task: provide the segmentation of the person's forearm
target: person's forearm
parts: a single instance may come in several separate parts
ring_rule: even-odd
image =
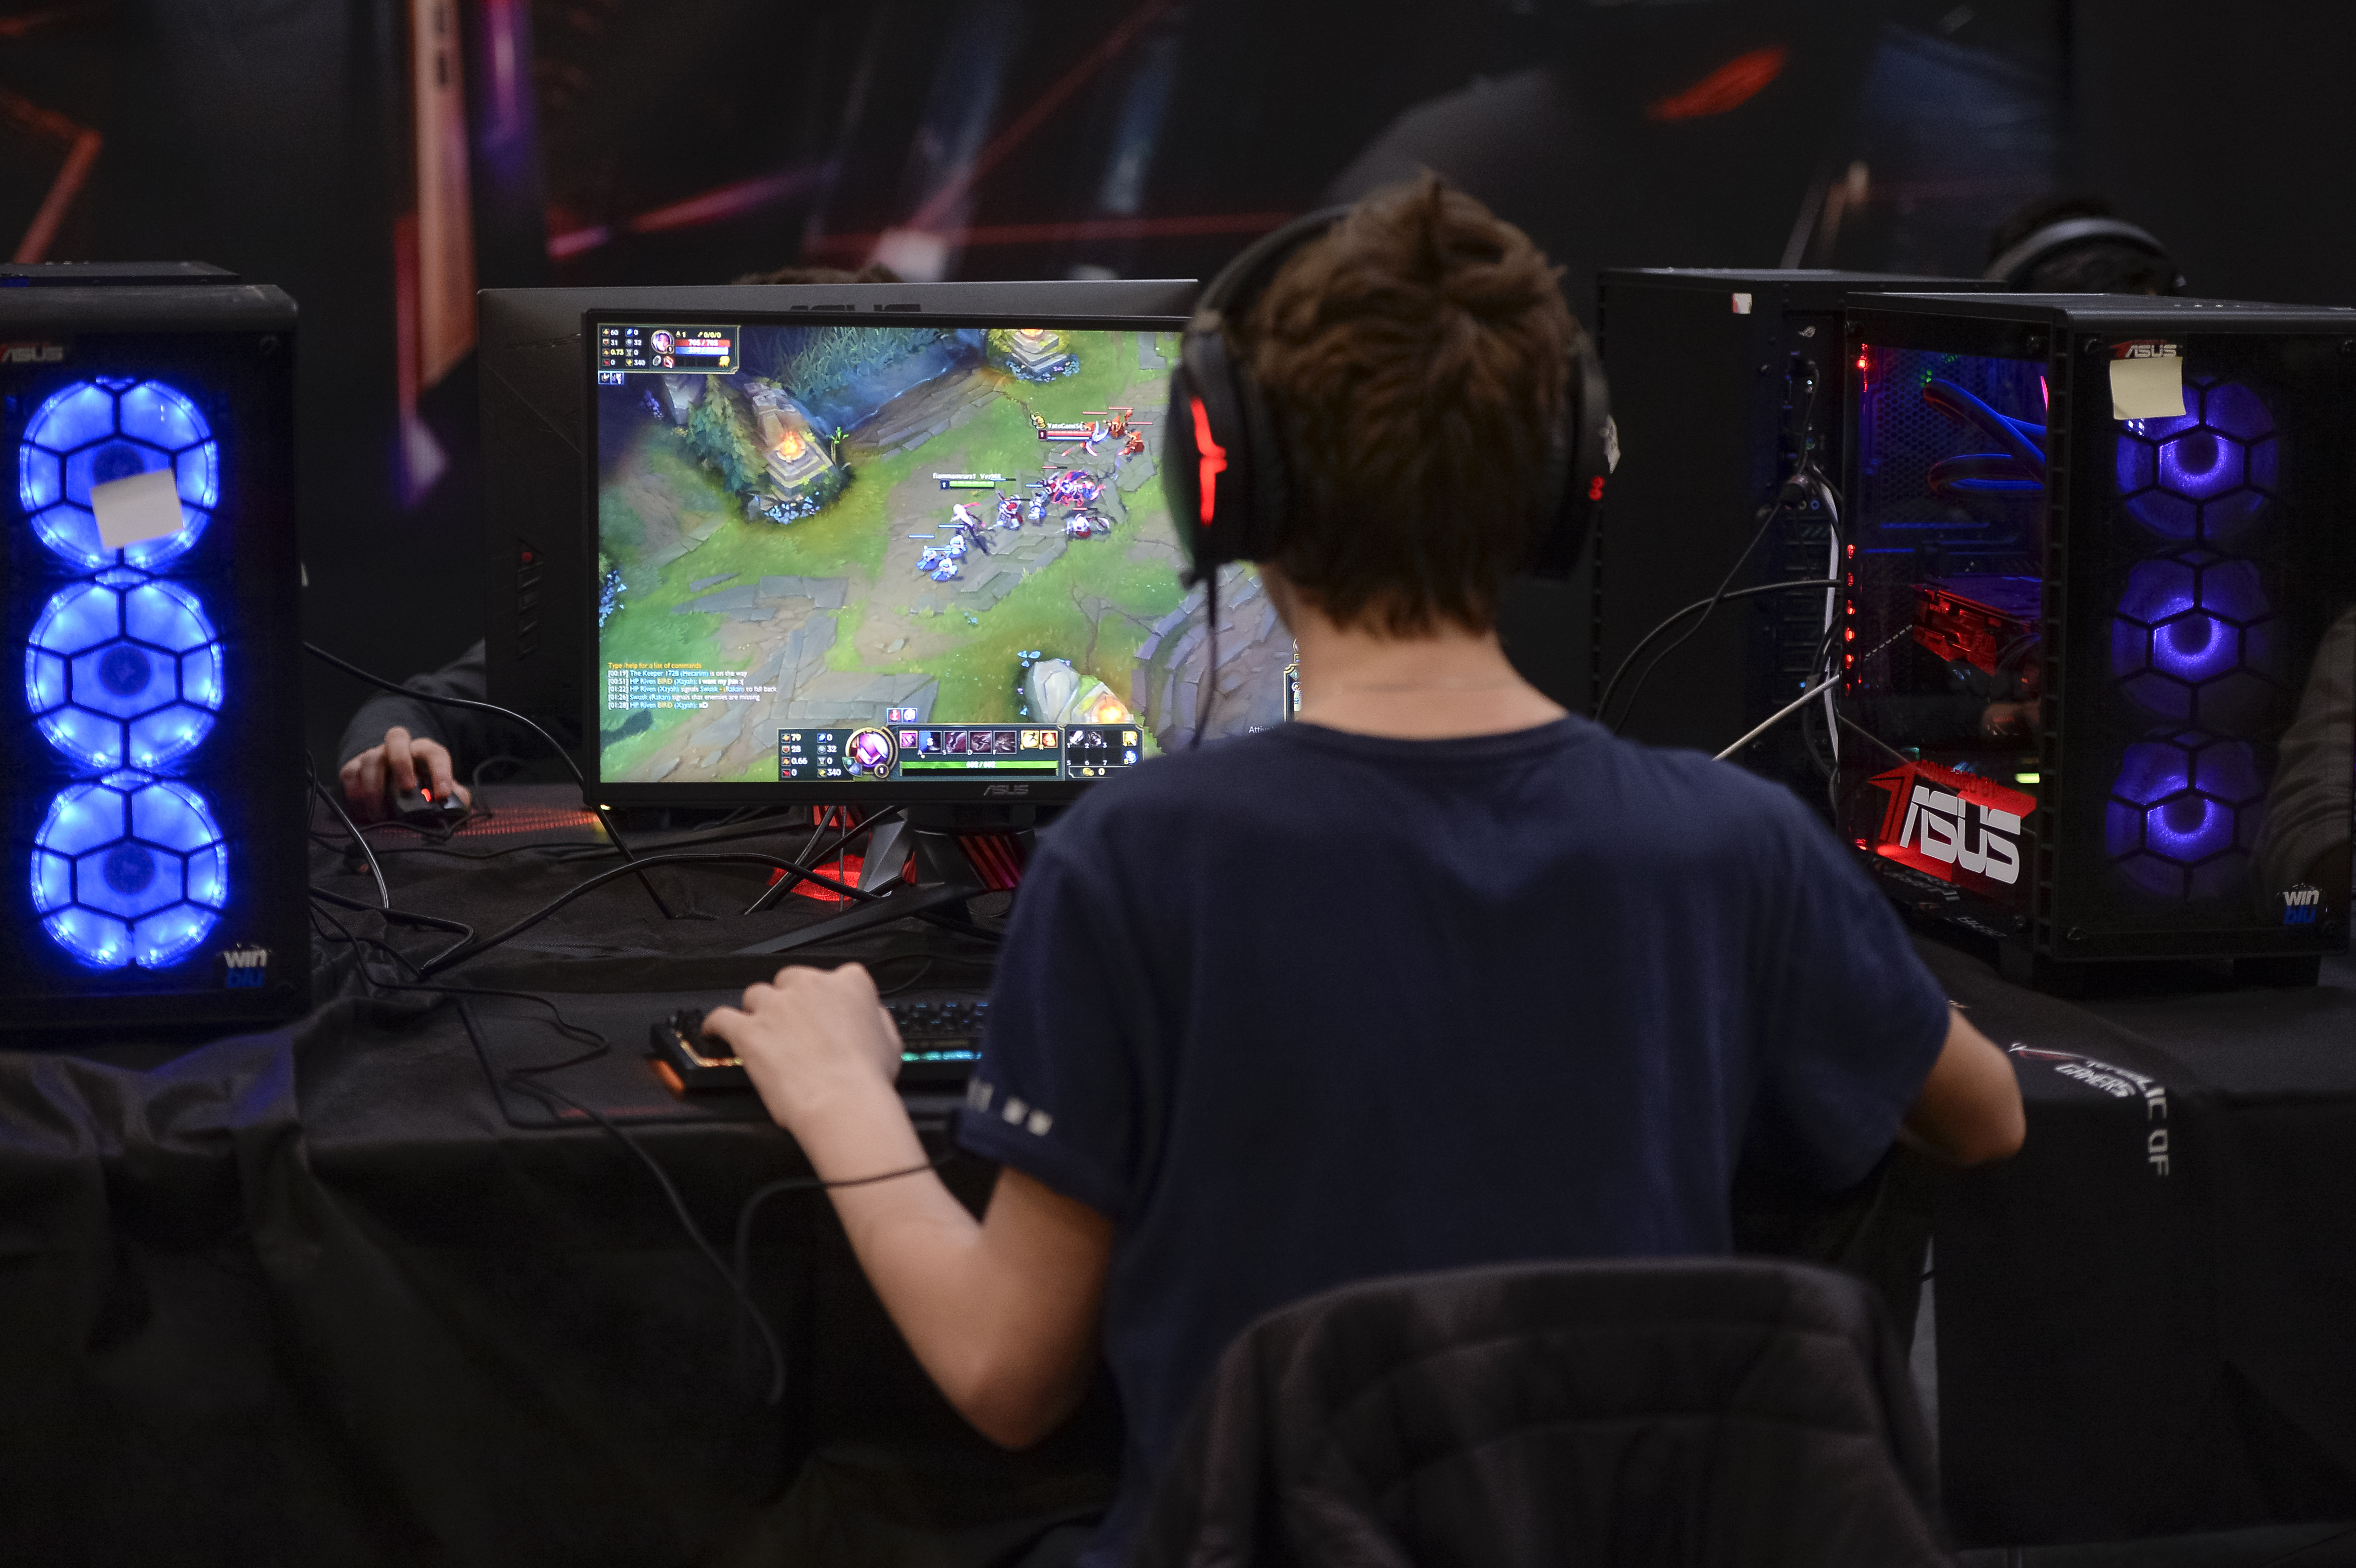
[[[918,1360],[954,1406],[995,1441],[1021,1444],[1061,1414],[1002,1408],[1008,1388],[1027,1389],[1027,1381],[1008,1375],[1026,1337],[1004,1308],[1008,1296],[982,1242],[981,1225],[930,1171],[868,1185],[830,1189],[830,1195],[862,1269]],[[847,1092],[798,1136],[819,1175],[831,1181],[920,1167],[927,1158],[896,1093],[880,1084]]]

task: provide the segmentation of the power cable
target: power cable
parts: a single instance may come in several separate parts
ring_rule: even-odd
[[[503,930],[477,941],[464,951],[446,954],[431,961],[421,973],[428,975],[472,959],[529,930],[580,897],[616,879],[658,865],[741,864],[766,866],[783,870],[791,878],[818,884],[849,899],[870,903],[881,896],[799,867],[780,858],[746,850],[657,855],[639,859],[590,878]]]
[[[1813,699],[1837,683],[1840,677],[1832,676],[1809,688],[1798,698],[1756,726],[1739,740],[1717,754],[1715,760],[1727,760],[1786,718],[1801,709]]]
[[[1685,606],[1656,625],[1626,655],[1605,688],[1594,715],[1601,723],[1615,690],[1632,665],[1652,643],[1673,629],[1685,617],[1699,613],[1706,613],[1720,603],[1751,597],[1795,591],[1837,588],[1841,585],[1836,578],[1783,581],[1729,591]],[[1663,651],[1661,658],[1676,649],[1675,645]]]
[[[306,766],[306,779],[314,795],[326,803],[348,832],[353,844],[363,857],[374,879],[379,896],[380,909],[391,910],[391,904],[387,881],[377,852],[341,805]]]

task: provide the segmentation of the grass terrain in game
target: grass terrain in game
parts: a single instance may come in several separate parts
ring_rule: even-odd
[[[742,583],[770,576],[848,580],[827,667],[870,673],[923,672],[939,682],[928,718],[939,722],[1012,722],[1023,717],[1017,689],[1023,654],[1066,659],[1127,701],[1135,653],[1154,621],[1180,604],[1179,549],[1156,474],[1119,495],[1110,536],[1070,540],[987,607],[963,603],[958,583],[937,584],[916,570],[917,552],[948,538],[951,502],[967,501],[987,518],[997,498],[988,491],[941,492],[934,473],[1003,472],[1012,496],[1066,445],[1041,442],[1030,418],[1076,422],[1084,412],[1129,406],[1151,424],[1136,466],[1159,458],[1167,371],[1141,366],[1135,332],[1070,332],[1079,371],[1038,384],[988,368],[963,368],[903,393],[850,435],[841,453],[853,476],[843,495],[813,516],[785,525],[745,517],[744,504],[668,425],[617,400],[600,414],[637,419],[639,426],[600,488],[600,545],[627,583],[620,606],[600,633],[601,661],[755,668],[765,629],[716,613],[673,610],[723,573]],[[706,709],[653,710],[649,728],[605,744],[601,773],[609,780],[637,778],[712,716]],[[886,454],[862,438],[892,425],[894,411],[913,398],[957,407],[959,422],[908,449]],[[775,781],[774,755],[726,771],[728,780]],[[1075,451],[1067,462],[1100,474],[1114,472],[1109,443],[1096,460]],[[1174,334],[1147,335],[1165,363],[1177,353]],[[985,578],[999,560],[970,554],[967,578]],[[1023,533],[1061,537],[1056,510]],[[991,533],[993,549],[1013,536]]]

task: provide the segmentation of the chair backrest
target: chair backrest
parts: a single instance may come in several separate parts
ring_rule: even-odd
[[[1526,1568],[1805,1564],[1809,1568],[1900,1568],[1948,1562],[1934,1538],[1935,1488],[1931,1456],[1902,1360],[1871,1288],[1842,1274],[1773,1260],[1708,1260],[1518,1264],[1374,1281],[1312,1297],[1263,1317],[1229,1346],[1163,1477],[1131,1562],[1142,1568],[1349,1563],[1355,1568]]]

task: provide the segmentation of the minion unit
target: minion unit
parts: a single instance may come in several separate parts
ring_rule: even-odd
[[[2311,982],[2322,955],[2346,949],[2350,898],[2351,688],[2356,677],[2356,312],[2168,297],[1895,294],[1855,302],[1846,314],[1847,438],[1838,723],[1840,826],[1860,857],[1904,906],[1992,936],[2014,976],[2059,981],[2094,963],[2157,959],[2223,961],[2252,978]]]
[[[13,455],[10,503],[0,510],[0,640],[21,651],[19,699],[10,704],[0,800],[5,839],[0,901],[16,912],[0,923],[0,1026],[14,1043],[84,1027],[178,1031],[287,1018],[308,1007],[304,825],[291,432],[294,304],[284,293],[196,263],[145,266],[16,266],[0,269],[0,434]]]

